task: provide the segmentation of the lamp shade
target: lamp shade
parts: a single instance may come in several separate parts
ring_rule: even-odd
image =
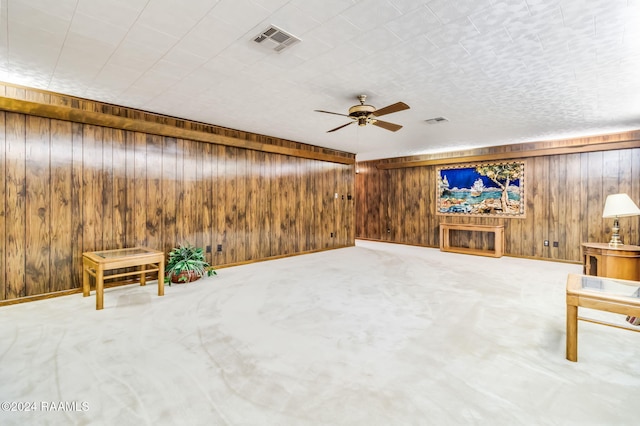
[[[620,217],[640,215],[640,209],[627,194],[621,193],[623,194],[616,194],[608,195],[606,200],[602,218]]]

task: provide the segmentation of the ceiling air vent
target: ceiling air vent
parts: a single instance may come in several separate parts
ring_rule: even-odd
[[[429,124],[436,124],[449,121],[449,120],[443,117],[438,117],[434,118],[425,120],[426,123]]]
[[[302,40],[275,26],[271,25],[264,31],[254,37],[253,41],[278,52],[280,52],[298,42]]]

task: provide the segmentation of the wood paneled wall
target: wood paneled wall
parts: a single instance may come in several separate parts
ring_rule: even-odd
[[[354,245],[354,201],[347,200],[347,194],[354,194],[354,165],[350,165],[258,151],[9,112],[0,112],[0,301],[79,288],[81,284],[81,257],[83,252],[141,245],[166,251],[180,243],[187,242],[203,247],[212,246],[207,260],[218,266]],[[222,252],[216,253],[217,244],[222,244]],[[305,149],[301,143],[295,149]]]
[[[515,158],[526,160],[526,219],[483,218],[436,215],[436,164],[411,167],[388,167],[390,160],[364,162],[357,164],[356,187],[356,237],[362,238],[435,247],[439,246],[439,225],[442,220],[451,223],[503,224],[505,228],[505,255],[577,262],[581,261],[580,246],[582,242],[605,242],[610,239],[613,220],[601,218],[606,195],[621,192],[628,193],[636,203],[640,203],[640,143],[637,139],[629,143],[633,148]],[[640,245],[640,217],[620,218],[621,234],[626,244]],[[459,234],[458,244],[482,248],[492,244],[483,234]],[[446,163],[447,158],[434,161],[440,164]],[[543,245],[544,239],[550,241],[548,248]],[[553,241],[558,241],[558,247],[553,247]],[[466,153],[469,158],[474,152]],[[420,160],[427,161],[424,156]]]

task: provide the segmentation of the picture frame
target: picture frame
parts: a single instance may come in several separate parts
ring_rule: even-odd
[[[436,215],[483,217],[520,218],[525,218],[525,181],[526,161],[506,161],[504,162],[490,162],[436,167],[436,201]]]

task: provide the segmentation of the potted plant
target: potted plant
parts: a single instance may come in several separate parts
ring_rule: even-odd
[[[203,249],[195,247],[189,244],[181,244],[170,251],[167,263],[165,269],[165,280],[168,280],[169,286],[172,283],[185,283],[194,281],[205,275],[210,276],[217,274],[213,267],[206,261]]]

